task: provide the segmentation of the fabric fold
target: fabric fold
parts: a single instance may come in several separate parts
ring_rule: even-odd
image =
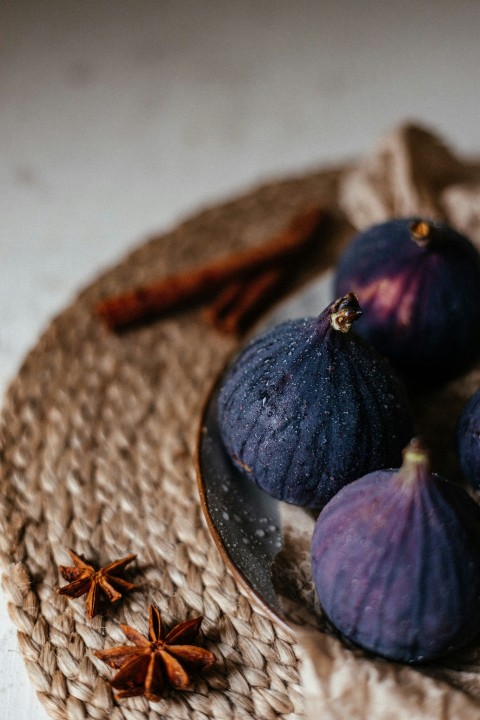
[[[394,130],[382,138],[372,153],[351,170],[347,171],[341,183],[339,193],[339,204],[353,225],[359,230],[394,217],[418,215],[445,220],[480,244],[480,163],[462,159],[449,149],[439,137],[419,125],[407,124]]]

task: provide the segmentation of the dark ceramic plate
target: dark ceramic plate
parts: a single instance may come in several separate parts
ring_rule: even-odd
[[[225,561],[243,586],[268,612],[283,620],[273,585],[270,571],[275,557],[282,545],[279,511],[279,502],[255,486],[252,481],[239,473],[223,448],[217,422],[217,388],[214,389],[207,402],[199,437],[197,462],[199,487],[202,505],[212,536]]]
[[[202,507],[212,536],[221,554],[237,579],[252,598],[258,602],[269,615],[286,624],[285,616],[274,588],[272,574],[275,557],[283,545],[283,537],[280,519],[280,502],[258,488],[237,470],[223,448],[217,421],[217,383],[207,401],[201,423],[197,449],[197,475]],[[316,315],[330,302],[331,287],[330,276],[317,283],[313,284],[296,297],[283,304],[267,319],[264,326],[270,326],[289,318]]]

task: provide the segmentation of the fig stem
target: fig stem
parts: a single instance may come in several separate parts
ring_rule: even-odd
[[[419,219],[413,221],[408,225],[411,239],[421,248],[429,247],[432,243],[437,244],[445,241],[445,232],[432,221]]]
[[[362,312],[356,296],[353,292],[349,291],[346,295],[335,301],[332,305],[330,313],[330,321],[331,327],[335,330],[345,333],[349,331],[352,323],[362,315]]]
[[[407,485],[415,481],[419,474],[428,474],[430,470],[430,456],[429,452],[425,447],[419,438],[413,438],[408,445],[403,451],[403,458],[402,465],[398,474]]]
[[[418,246],[423,247],[427,246],[430,242],[431,238],[431,233],[432,227],[430,223],[424,220],[420,220],[414,221],[409,225],[409,231],[412,239]]]

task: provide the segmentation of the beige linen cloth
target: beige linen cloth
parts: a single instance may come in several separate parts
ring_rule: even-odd
[[[296,629],[303,659],[302,672],[309,719],[317,720],[478,720],[480,716],[480,645],[441,662],[417,668],[368,657],[359,650],[350,650],[332,635],[312,630],[311,615],[307,624]],[[340,205],[354,226],[360,229],[393,217],[419,215],[444,219],[471,238],[480,249],[480,164],[459,159],[436,137],[421,127],[406,124],[385,137],[371,155],[345,175],[340,190]],[[480,370],[475,368],[467,376],[454,382],[435,395],[423,399],[418,409],[420,426],[431,424],[435,417],[442,418],[431,432],[440,434],[434,442],[445,445],[445,432],[452,432],[458,409],[471,392],[480,386]],[[283,516],[284,528],[296,562],[290,578],[286,567],[286,582],[302,588],[303,608],[313,603],[309,575],[308,547],[314,520],[299,509],[286,509]],[[446,464],[455,472],[455,458],[449,457]],[[288,608],[291,614],[302,609],[298,606]],[[449,446],[447,453],[454,454]]]

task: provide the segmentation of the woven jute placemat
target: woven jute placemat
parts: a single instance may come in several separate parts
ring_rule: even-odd
[[[302,718],[303,706],[294,640],[251,603],[226,568],[210,538],[200,510],[194,468],[195,440],[202,406],[211,384],[237,342],[216,333],[204,323],[198,310],[186,312],[119,335],[108,332],[91,315],[96,300],[194,265],[212,257],[267,241],[297,211],[320,201],[334,206],[341,171],[330,171],[267,185],[231,202],[202,212],[161,237],[153,238],[92,284],[48,328],[26,359],[5,397],[0,428],[0,546],[4,589],[30,679],[50,717],[61,719],[157,719]],[[167,626],[203,613],[204,643],[217,656],[217,667],[198,680],[192,692],[172,693],[156,704],[139,697],[116,702],[107,680],[113,673],[92,654],[94,650],[125,643],[120,621],[145,632],[149,603],[158,605]],[[69,547],[100,565],[133,552],[138,556],[128,577],[142,588],[91,621],[86,618],[83,600],[69,601],[54,592],[62,584],[57,565],[70,564],[66,551]],[[319,266],[326,261],[319,247]]]

